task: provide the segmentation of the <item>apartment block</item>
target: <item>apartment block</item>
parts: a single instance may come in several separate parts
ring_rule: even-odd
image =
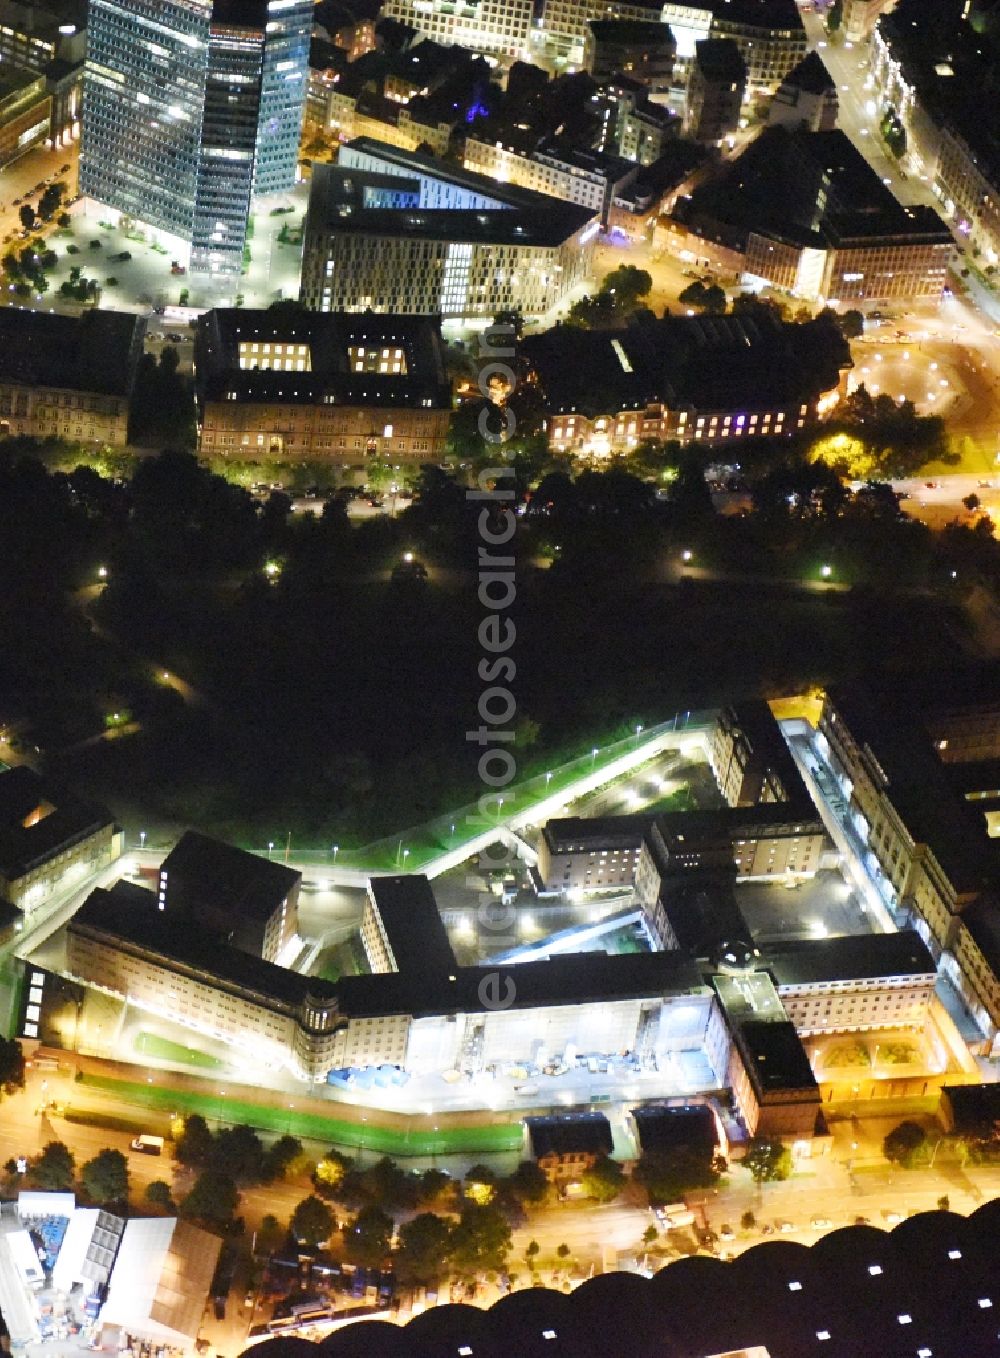
[[[697,43],[687,85],[685,131],[690,138],[704,144],[719,146],[725,137],[737,130],[747,82],[747,68],[736,42],[730,38],[710,38]]]

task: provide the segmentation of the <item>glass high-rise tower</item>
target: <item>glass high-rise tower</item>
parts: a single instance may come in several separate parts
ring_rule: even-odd
[[[190,243],[192,271],[239,276],[251,196],[284,192],[294,185],[307,80],[312,0],[90,0],[80,168],[81,192],[108,206]]]

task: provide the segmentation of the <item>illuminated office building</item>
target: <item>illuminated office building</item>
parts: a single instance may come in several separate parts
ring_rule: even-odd
[[[304,0],[92,0],[89,19],[80,179],[81,191],[105,206],[176,237],[178,254],[188,247],[193,272],[238,277],[241,270],[251,196],[287,192],[294,184],[307,76],[311,5]]]

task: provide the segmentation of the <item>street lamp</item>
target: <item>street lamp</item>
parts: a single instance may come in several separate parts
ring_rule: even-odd
[[[334,859],[334,863],[336,864],[337,856],[339,853],[339,845],[333,845],[332,850]]]
[[[103,565],[98,568],[97,575],[100,580],[106,580],[108,577],[108,568]]]
[[[273,851],[274,845],[274,841],[268,841],[268,855],[270,859]]]
[[[546,780],[547,789],[553,776],[552,771],[547,771],[545,776]]]
[[[596,761],[596,757],[599,751],[598,747],[594,747],[592,750],[592,766]]]
[[[637,737],[640,736],[644,728],[642,724],[637,724],[635,729]]]
[[[832,566],[828,564],[824,564],[821,568],[821,575],[824,579],[828,579],[832,576],[833,570]]]
[[[139,832],[140,845],[140,849],[143,849],[147,832],[144,829]]]
[[[685,549],[682,553],[682,561],[686,564],[692,560],[693,554],[690,549]]]

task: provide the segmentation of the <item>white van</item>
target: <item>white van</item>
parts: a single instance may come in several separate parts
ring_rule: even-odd
[[[136,1138],[131,1143],[131,1150],[156,1156],[162,1154],[164,1143],[164,1137],[144,1134]]]

